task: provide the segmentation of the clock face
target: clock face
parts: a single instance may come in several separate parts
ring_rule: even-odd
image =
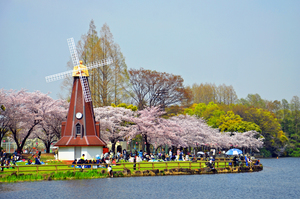
[[[83,113],[78,112],[77,114],[76,112],[76,117],[77,119],[81,119],[83,115],[81,114]]]

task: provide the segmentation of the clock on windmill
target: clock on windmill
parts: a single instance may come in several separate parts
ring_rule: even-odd
[[[72,60],[74,66],[73,70],[68,71],[52,75],[46,77],[46,81],[50,82],[73,76],[73,84],[71,98],[66,122],[62,122],[61,136],[60,140],[54,145],[59,147],[58,155],[60,160],[73,160],[81,157],[82,153],[85,153],[85,158],[90,159],[103,152],[103,148],[107,144],[101,139],[100,132],[100,123],[95,121],[93,108],[88,79],[89,75],[89,70],[106,65],[112,64],[114,62],[109,58],[84,66],[80,60],[75,46],[74,39],[70,38],[68,42]]]

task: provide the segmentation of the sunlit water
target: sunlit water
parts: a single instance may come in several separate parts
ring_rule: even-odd
[[[152,177],[140,177],[118,178],[93,179],[89,180],[49,181],[0,184],[0,198],[75,198],[136,198],[183,198],[187,199],[192,198],[286,198],[300,198],[300,158],[281,158],[279,159],[261,159],[261,162],[264,166],[264,170],[260,172],[231,174],[199,175],[164,176]]]

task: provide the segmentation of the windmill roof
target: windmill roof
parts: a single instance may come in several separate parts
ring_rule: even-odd
[[[65,136],[60,139],[55,145],[56,146],[106,146],[106,144],[102,139],[97,136],[94,136],[92,135],[90,136],[76,137],[76,138],[72,136]]]

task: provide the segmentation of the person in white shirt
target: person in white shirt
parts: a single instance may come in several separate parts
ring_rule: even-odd
[[[172,154],[172,150],[170,148],[169,153],[169,159],[171,162]]]
[[[113,174],[112,169],[110,164],[108,167],[108,173],[110,177],[113,177]]]

